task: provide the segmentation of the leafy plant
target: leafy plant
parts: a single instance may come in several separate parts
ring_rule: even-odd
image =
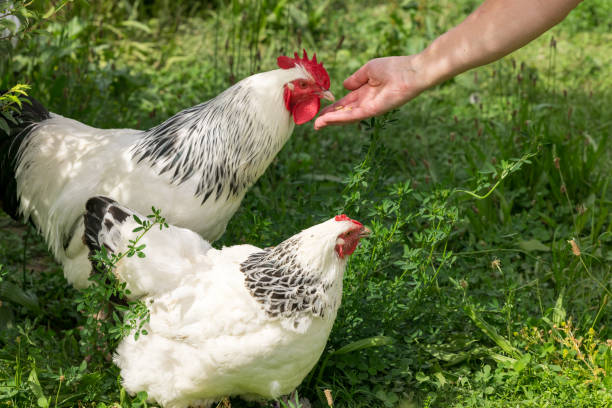
[[[16,124],[17,120],[14,116],[21,111],[23,101],[21,98],[27,95],[27,91],[30,87],[25,84],[15,84],[12,88],[0,95],[0,129],[8,134],[10,133],[10,128],[9,123],[11,122]]]
[[[77,310],[88,317],[81,330],[81,346],[92,355],[100,355],[99,350],[113,350],[124,337],[132,333],[137,340],[141,334],[146,336],[147,332],[143,327],[149,320],[149,311],[146,304],[142,300],[126,301],[131,292],[126,287],[126,283],[118,280],[114,273],[117,263],[123,258],[136,256],[142,259],[146,256],[144,252],[145,244],[139,243],[146,233],[154,227],[159,226],[160,230],[168,227],[165,218],[161,216],[160,210],[152,208],[152,213],[145,219],[141,219],[137,216],[133,215],[134,220],[139,226],[132,231],[138,233],[135,239],[130,239],[126,252],[111,253],[103,246],[91,256],[92,263],[95,267],[95,271],[90,277],[92,284],[81,292],[76,300]]]

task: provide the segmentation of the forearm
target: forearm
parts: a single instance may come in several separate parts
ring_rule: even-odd
[[[351,91],[337,102],[325,108],[315,122],[316,129],[331,125],[354,122],[386,112],[404,104],[425,90],[443,81],[472,68],[492,62],[510,53],[531,41],[562,20],[582,0],[485,0],[483,4],[456,27],[436,39],[421,53],[407,56],[379,58],[371,60],[344,81],[345,88]]]
[[[419,55],[419,63],[425,76],[424,81],[427,88],[468,70],[494,61],[510,53],[528,43],[565,18],[569,12],[579,4],[581,0],[486,0],[482,5],[457,26],[439,37]]]

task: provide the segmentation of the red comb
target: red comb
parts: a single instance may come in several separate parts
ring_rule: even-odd
[[[315,80],[323,89],[328,90],[330,85],[330,81],[329,76],[322,63],[317,63],[316,56],[316,52],[313,56],[312,60],[309,60],[306,51],[303,49],[303,56],[301,59],[296,52],[293,59],[286,56],[279,56],[277,59],[278,68],[287,69],[293,68],[297,64],[302,66],[313,76]]]
[[[350,221],[353,223],[357,224],[358,226],[362,226],[363,224],[358,221],[354,220],[350,218],[346,215],[344,214],[339,215],[335,216],[335,220],[338,221]]]

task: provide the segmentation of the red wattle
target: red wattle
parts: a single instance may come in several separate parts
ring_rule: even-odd
[[[301,101],[294,106],[292,111],[295,124],[300,125],[307,122],[315,117],[319,110],[320,106],[320,99],[316,96],[312,96],[314,97]]]

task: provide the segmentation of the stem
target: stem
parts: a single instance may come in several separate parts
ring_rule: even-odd
[[[574,208],[568,193],[567,192],[567,188],[560,166],[559,167],[558,171],[562,185],[564,188],[564,194],[568,203],[569,209],[572,216],[574,231],[577,237],[579,235],[577,226],[576,221],[576,216],[574,210]]]
[[[434,269],[434,274],[432,278],[432,281],[436,279],[440,271],[443,264],[445,263],[444,258],[446,254],[447,246],[449,240],[447,236],[442,254],[442,261],[439,265],[437,269]],[[432,267],[433,269],[433,265],[432,263]]]
[[[60,384],[59,384],[57,392],[55,398],[55,408],[57,408],[59,394],[61,389],[62,384],[62,380],[60,378]]]
[[[507,169],[503,169],[499,179],[491,189],[484,195],[479,195],[472,191],[465,190],[461,189],[456,189],[450,194],[457,192],[462,192],[467,194],[477,199],[481,200],[487,198],[499,185],[505,178],[511,174],[516,171],[530,158],[536,155],[536,153],[525,153],[520,159],[515,162]]]
[[[140,240],[151,228],[159,223],[158,221],[154,221],[154,222],[148,225],[149,226],[144,226],[142,232],[133,242],[128,248],[134,248]],[[112,266],[113,266],[114,269],[116,263],[123,258],[129,253],[129,250],[124,253],[120,253],[120,255],[116,256]]]
[[[471,191],[459,189],[458,189],[453,192],[462,192],[467,194],[477,199],[481,200],[487,198],[497,187],[505,177],[506,176],[502,176],[492,188],[484,195],[478,195]]]
[[[18,345],[18,350],[16,358],[15,380],[15,384],[17,388],[21,386],[21,362],[20,358],[21,348],[21,341],[19,338]]]
[[[590,278],[593,279],[608,295],[612,295],[612,293],[607,287],[591,274],[590,270],[589,270],[584,261],[582,256],[580,254],[579,259]]]
[[[434,266],[433,265],[433,258],[432,256],[436,245],[434,244],[433,244],[430,249],[430,254],[429,252],[428,259],[429,263],[434,271],[435,272],[436,270]],[[437,226],[435,231],[437,232],[440,230],[440,226],[442,222],[442,220],[439,220],[439,222]]]
[[[461,255],[467,256],[472,255],[477,255],[486,253],[503,252],[516,252],[535,259],[540,260],[540,258],[536,256],[532,255],[528,252],[524,250],[511,248],[498,248],[496,249],[490,249],[474,251],[455,252],[454,255],[460,256]]]
[[[605,294],[603,299],[601,305],[595,318],[591,326],[591,329],[593,329],[598,320],[599,317],[602,311],[605,307],[607,304],[609,298],[607,294]]]

